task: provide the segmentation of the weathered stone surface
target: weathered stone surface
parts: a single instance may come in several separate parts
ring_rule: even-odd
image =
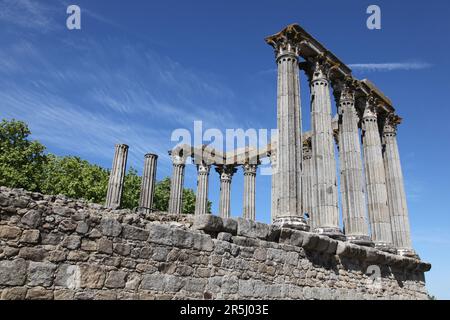
[[[3,239],[14,239],[18,238],[21,234],[22,232],[20,228],[8,226],[1,226],[0,224],[0,238]]]
[[[103,287],[105,280],[106,275],[105,272],[101,266],[86,265],[82,265],[80,268],[81,275],[80,278],[80,286],[83,288],[97,289],[101,289]]]
[[[101,231],[104,235],[116,237],[120,235],[122,231],[122,227],[120,223],[117,220],[109,218],[103,218],[101,221],[100,225]]]
[[[237,235],[238,224],[237,221],[231,218],[226,218],[224,219],[223,220],[223,231],[229,233],[233,235]]]
[[[19,256],[19,257],[27,260],[36,261],[41,261],[45,258],[46,254],[46,251],[42,248],[23,247],[25,248],[20,249]]]
[[[24,230],[20,239],[20,242],[24,243],[35,244],[39,242],[40,236],[40,231],[38,230]]]
[[[98,250],[100,253],[111,254],[113,253],[113,243],[112,241],[107,239],[108,238],[102,238],[97,241],[98,249]]]
[[[69,232],[74,231],[77,227],[77,223],[74,221],[70,219],[66,219],[62,221],[61,221],[59,225],[59,229],[64,232]]]
[[[105,282],[105,286],[108,288],[124,288],[126,283],[127,273],[122,271],[112,271],[110,272],[109,272]]]
[[[39,287],[34,287],[36,288],[32,288],[27,291],[26,298],[28,300],[53,300],[53,291],[49,290]]]
[[[238,222],[234,221],[235,227],[226,228],[227,222],[222,227],[225,231],[207,233],[191,228],[194,218],[190,216],[157,214],[136,214],[126,210],[109,211],[100,207],[55,197],[60,207],[58,215],[48,208],[49,204],[30,201],[26,209],[19,209],[7,218],[7,226],[19,228],[22,235],[2,240],[4,244],[0,249],[0,299],[7,299],[181,299],[352,299],[374,299],[396,297],[404,299],[427,299],[423,272],[430,269],[430,265],[417,259],[395,255],[299,230],[275,228],[250,222],[237,237]],[[41,222],[34,230],[21,223],[22,216],[37,206],[42,210]],[[367,266],[373,264],[380,266],[382,274],[382,286],[378,289],[371,286]],[[59,227],[64,220],[70,219],[80,226],[83,221],[93,228],[89,231],[81,230],[62,231]],[[101,224],[103,219],[110,219],[105,230],[108,235],[103,234]],[[133,227],[123,233],[122,226]],[[142,229],[148,233],[145,238],[141,235]],[[36,242],[40,233],[42,240]],[[0,188],[0,197],[4,189]]]
[[[140,240],[144,241],[148,239],[149,235],[149,231],[143,229],[128,225],[124,225],[123,228],[123,237],[127,239]]]
[[[80,247],[81,243],[81,239],[79,236],[73,235],[64,239],[63,243],[62,241],[62,246],[68,249],[73,250],[77,249]]]
[[[240,218],[238,218],[237,221],[238,225],[237,234],[239,236],[243,236],[251,238],[266,239],[268,238],[270,229],[268,225],[253,221]]]
[[[31,210],[23,216],[21,220],[22,224],[32,228],[36,228],[40,223],[41,219],[41,214],[39,211],[35,210]]]
[[[24,285],[26,280],[27,274],[27,262],[23,259],[19,259],[11,261],[0,261],[0,285],[11,286],[19,286]]]
[[[10,288],[4,289],[1,295],[1,300],[24,300],[26,296],[27,290],[27,288],[23,287],[13,287],[15,288]]]
[[[222,231],[223,227],[223,222],[222,218],[219,217],[214,215],[208,214],[204,215],[196,215],[194,218],[193,229],[198,230],[202,230],[206,232],[217,232],[215,233]]]
[[[55,264],[40,262],[30,262],[28,269],[28,274],[29,274],[27,282],[28,286],[39,286],[48,287],[52,285],[53,281],[53,276],[55,271],[57,267]]]

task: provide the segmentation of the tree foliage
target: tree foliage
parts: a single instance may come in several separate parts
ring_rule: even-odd
[[[44,153],[45,147],[37,141],[30,141],[28,138],[31,133],[27,125],[23,122],[14,120],[9,121],[3,119],[0,124],[0,185],[40,191],[40,182],[42,178],[42,172],[46,162],[46,157]]]
[[[74,156],[67,156],[61,157],[51,154],[45,154],[45,147],[40,142],[28,140],[31,133],[26,123],[14,120],[3,120],[0,124],[0,185],[15,188],[22,188],[32,191],[37,191],[46,194],[60,194],[77,199],[83,199],[96,203],[105,203],[110,171],[106,169]],[[130,168],[125,177],[122,201],[122,207],[132,209],[138,207],[141,184],[141,178],[135,168]],[[170,177],[156,183],[154,199],[154,208],[159,211],[167,211],[170,193]],[[190,189],[183,189],[183,213],[195,213],[195,192]],[[211,211],[211,205],[209,201],[207,210]]]

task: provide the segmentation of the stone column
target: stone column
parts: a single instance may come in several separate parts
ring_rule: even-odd
[[[171,181],[171,185],[169,202],[168,213],[175,214],[181,214],[183,209],[182,204],[183,193],[184,185],[185,159],[184,155],[176,155],[170,153],[172,159],[173,165],[173,172]]]
[[[197,181],[197,190],[195,208],[195,215],[208,214],[208,207],[207,209],[208,201],[208,181],[210,169],[210,165],[203,163],[197,165],[198,178]]]
[[[110,175],[105,206],[112,209],[116,209],[120,207],[123,190],[124,181],[126,172],[126,168],[128,152],[129,147],[124,144],[117,144],[115,147],[115,153],[114,157],[111,171]]]
[[[141,185],[141,190],[139,202],[139,210],[144,213],[149,213],[153,211],[153,200],[155,188],[157,162],[158,156],[154,154],[146,154],[145,156],[143,173]]]
[[[216,171],[220,174],[220,190],[219,209],[219,213],[220,217],[225,218],[230,217],[230,208],[231,188],[231,184],[233,175],[238,170],[234,166],[226,165],[216,167]]]
[[[272,148],[268,154],[268,155],[270,159],[272,172],[271,173],[271,221],[273,224],[277,216],[277,212],[278,192],[279,189],[277,183],[278,170],[277,161],[277,156],[276,145],[275,147],[272,143]]]
[[[346,236],[348,241],[363,245],[371,246],[373,244],[370,239],[369,230],[369,223],[366,214],[366,210],[364,188],[364,180],[360,138],[359,127],[359,117],[355,105],[355,99],[353,89],[345,85],[341,90],[339,99],[337,103],[339,110],[339,140],[339,148],[341,179],[340,183],[341,189],[343,220]]]
[[[312,159],[311,140],[309,139],[303,143],[303,157],[302,180],[302,189],[303,193],[302,198],[303,208],[303,212],[308,214],[309,218],[309,224],[312,231],[316,226],[315,216],[312,210],[313,205],[312,182],[313,173],[312,170]]]
[[[310,65],[309,76],[311,92],[311,125],[312,129],[311,136],[312,153],[313,175],[312,191],[315,198],[313,211],[316,216],[316,220],[317,224],[314,231],[335,238],[343,239],[345,237],[339,227],[339,219],[338,198],[336,168],[333,131],[332,127],[331,104],[328,74],[329,67],[324,63],[316,61],[314,65]]]
[[[250,220],[256,220],[255,205],[256,205],[255,196],[256,181],[257,164],[251,164],[247,163],[243,165],[244,175],[244,190],[243,213],[243,218]]]
[[[382,148],[375,103],[371,98],[369,98],[363,115],[363,130],[362,135],[366,183],[368,212],[371,228],[372,240],[379,249],[392,252],[392,234],[390,218],[387,203],[387,194],[385,172],[382,154]]]
[[[270,37],[266,38],[266,42],[275,49],[276,61],[278,68],[277,113],[278,142],[277,147],[278,157],[277,190],[276,216],[273,223],[277,225],[305,230],[309,228],[303,216],[301,208],[301,165],[302,161],[300,95],[299,72],[299,49],[298,45],[300,36],[296,30],[291,27],[288,27],[279,33]]]
[[[401,165],[397,141],[397,126],[402,120],[397,116],[391,115],[386,120],[383,130],[384,154],[383,152],[386,177],[386,182],[388,198],[388,206],[391,218],[393,242],[398,254],[415,257],[418,257],[412,247],[410,232],[409,216],[408,211],[403,179],[403,175]]]

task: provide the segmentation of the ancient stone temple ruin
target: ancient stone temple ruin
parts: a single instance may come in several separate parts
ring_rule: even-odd
[[[277,138],[263,148],[255,149],[249,147],[231,152],[220,152],[204,146],[179,145],[169,152],[173,163],[168,213],[155,212],[152,206],[158,155],[145,155],[141,195],[137,211],[119,210],[129,147],[117,144],[105,207],[60,197],[55,197],[2,188],[0,195],[0,295],[2,299],[22,298],[33,299],[126,299],[185,298],[210,299],[427,299],[424,274],[432,265],[420,260],[412,246],[407,206],[396,134],[401,121],[391,101],[369,81],[354,78],[349,67],[298,25],[294,24],[267,38],[266,42],[274,49],[277,68]],[[272,168],[271,225],[260,223],[255,209],[258,166],[264,158],[269,158]],[[198,171],[195,215],[182,215],[183,186],[186,162],[191,156]],[[230,198],[233,176],[241,168],[244,174],[243,216],[236,219],[230,217]],[[302,131],[300,76],[303,71],[309,81],[311,131]],[[208,183],[212,167],[220,177],[220,193],[218,215],[208,214]],[[338,113],[332,117],[332,93]]]

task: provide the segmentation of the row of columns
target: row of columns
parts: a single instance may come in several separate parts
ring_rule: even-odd
[[[105,205],[107,208],[114,209],[120,208],[125,180],[126,170],[129,146],[123,144],[117,144],[115,147],[115,151],[111,170],[109,180]],[[153,200],[155,189],[157,162],[158,156],[154,154],[145,154],[143,174],[141,184],[139,204],[138,210],[144,213],[149,213],[153,211]]]
[[[355,100],[355,92],[351,79],[337,80],[330,81],[330,76],[336,66],[320,55],[314,58],[309,57],[305,62],[299,63],[300,53],[300,44],[295,34],[289,30],[265,39],[274,48],[278,70],[277,123],[279,131],[276,160],[271,164],[277,167],[277,174],[272,177],[273,223],[292,227],[291,221],[286,221],[284,217],[295,217],[299,222],[305,211],[309,216],[309,227],[315,232],[364,245],[374,245],[379,249],[414,255],[411,245],[407,207],[397,143],[396,138],[395,117],[391,115],[387,117],[384,127],[380,130],[379,125],[377,100],[369,96],[365,97],[366,103],[362,117],[358,113]],[[306,144],[302,144],[299,81],[299,64],[306,73],[310,86],[311,118],[311,135]],[[331,85],[335,92],[338,111],[338,132],[337,136],[339,155],[343,220],[344,230],[340,230],[339,221],[338,192],[334,133],[331,116],[332,116],[330,90]],[[298,163],[303,176],[298,177]],[[361,125],[362,134],[358,133]]]
[[[184,176],[185,158],[176,155],[172,155],[173,165],[173,172],[171,182],[171,192],[169,202],[169,213],[178,214],[182,214],[182,195],[184,180]],[[244,182],[243,217],[254,221],[256,217],[255,211],[256,201],[255,202],[257,164],[246,163],[242,166],[244,173]],[[215,169],[220,176],[220,187],[219,210],[219,215],[224,218],[230,217],[231,213],[230,205],[231,197],[231,184],[233,176],[237,169],[235,165],[217,165]],[[208,214],[208,188],[211,165],[204,162],[199,163],[201,164],[197,164],[197,188],[195,208],[195,215]]]

